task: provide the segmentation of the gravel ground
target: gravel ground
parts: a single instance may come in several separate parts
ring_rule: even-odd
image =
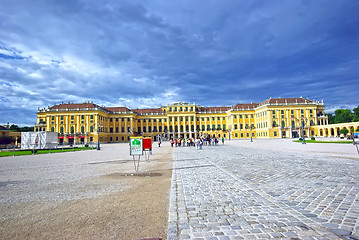
[[[135,239],[155,237],[166,238],[168,203],[172,165],[172,150],[169,146],[155,147],[149,162],[141,161],[139,172],[145,175],[133,176],[125,173],[134,173],[133,161],[129,155],[129,144],[103,144],[101,151],[94,150],[29,156],[7,157],[0,158],[0,210],[1,214],[0,223],[0,239]],[[157,173],[150,177],[148,173]]]

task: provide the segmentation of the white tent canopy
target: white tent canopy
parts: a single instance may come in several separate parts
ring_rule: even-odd
[[[41,132],[22,132],[21,135],[21,149],[48,149],[55,148],[57,145],[58,137],[58,133],[52,132],[47,132],[43,131]]]

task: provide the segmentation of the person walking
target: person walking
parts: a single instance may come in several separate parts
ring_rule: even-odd
[[[222,137],[222,145],[224,145],[224,137]]]

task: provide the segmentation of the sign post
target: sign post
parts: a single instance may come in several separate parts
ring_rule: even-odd
[[[131,137],[130,140],[130,155],[134,156],[133,157],[134,163],[134,167],[136,172],[139,170],[140,156],[143,155],[143,138],[141,137]],[[136,156],[138,156],[138,160],[136,160]]]
[[[359,133],[353,133],[353,143],[356,147],[358,153],[359,155],[359,148],[358,150],[359,140]]]
[[[146,162],[147,161],[149,161],[149,155],[152,154],[152,138],[150,137],[144,137],[143,140],[143,150],[145,153]]]

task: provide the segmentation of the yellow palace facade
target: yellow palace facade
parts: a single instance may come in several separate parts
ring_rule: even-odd
[[[291,138],[304,136],[309,137],[319,135],[318,126],[328,125],[328,121],[324,113],[324,103],[302,98],[271,98],[260,103],[238,104],[233,106],[211,107],[205,107],[196,104],[178,102],[157,108],[147,109],[130,109],[126,107],[103,107],[90,102],[80,103],[63,103],[46,108],[38,110],[35,131],[50,131],[59,133],[59,143],[83,143],[99,141],[104,142],[127,142],[131,136],[150,136],[156,141],[160,136],[162,140],[174,138],[187,138],[204,137],[208,135],[226,139],[261,138]]]

